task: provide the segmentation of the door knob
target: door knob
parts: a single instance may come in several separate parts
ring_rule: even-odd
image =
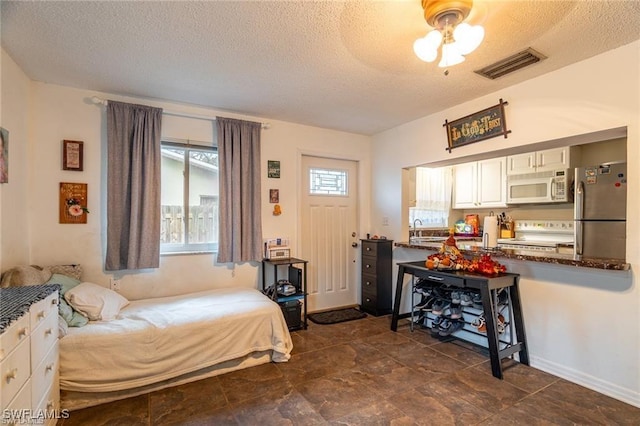
[[[352,247],[356,248],[357,246],[358,248],[358,243],[357,242],[353,242],[352,245]]]

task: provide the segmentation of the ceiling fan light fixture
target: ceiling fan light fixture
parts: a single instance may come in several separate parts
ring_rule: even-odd
[[[462,21],[469,15],[473,2],[472,0],[422,0],[425,19],[429,25],[435,28],[425,36],[414,42],[414,52],[422,60],[426,62],[432,62],[437,58],[438,48],[442,44],[440,67],[446,67],[458,64],[465,60],[464,56],[474,51],[481,43],[484,37],[484,29],[478,25],[472,26]]]
[[[420,38],[415,41],[413,46],[415,54],[422,60],[426,62],[432,62],[437,58],[438,48],[442,40],[442,35],[438,30],[433,30],[424,37]]]
[[[438,66],[442,68],[459,64],[465,61],[464,57],[459,51],[459,47],[457,41],[452,43],[446,43],[442,45],[442,49],[441,60]]]

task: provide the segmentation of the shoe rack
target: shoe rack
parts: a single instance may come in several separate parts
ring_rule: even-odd
[[[391,326],[391,331],[397,331],[398,319],[403,318],[410,318],[411,330],[416,326],[427,327],[440,338],[457,338],[481,345],[488,348],[493,376],[503,379],[501,359],[514,357],[516,353],[521,363],[529,366],[529,359],[519,293],[519,274],[501,273],[495,276],[489,276],[461,271],[443,271],[427,269],[423,261],[413,262],[398,263],[398,272]],[[410,278],[412,310],[406,314],[399,313],[407,274]],[[476,300],[476,305],[462,306],[462,293]],[[484,319],[484,332],[480,326],[480,317]],[[434,304],[437,310],[434,314]]]

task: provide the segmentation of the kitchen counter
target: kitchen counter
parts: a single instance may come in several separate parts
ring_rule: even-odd
[[[572,266],[594,268],[608,270],[628,270],[630,265],[622,261],[614,259],[594,258],[579,258],[571,254],[566,254],[550,252],[540,252],[523,250],[507,249],[486,249],[482,248],[482,242],[470,240],[472,241],[456,241],[456,245],[462,254],[469,258],[486,253],[490,254],[494,258],[502,258]],[[394,246],[398,247],[431,251],[438,251],[442,246],[442,242],[420,242],[416,243],[402,242],[396,242]]]

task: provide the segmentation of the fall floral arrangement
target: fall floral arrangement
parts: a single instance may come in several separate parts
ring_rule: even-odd
[[[479,273],[485,275],[491,276],[506,272],[506,267],[491,258],[490,254],[482,254],[480,258],[469,260],[464,258],[458,249],[454,238],[451,235],[443,244],[439,252],[428,256],[425,262],[425,266],[429,269],[448,270],[460,270]]]
[[[66,200],[66,204],[68,208],[68,211],[71,216],[80,216],[84,213],[89,213],[89,211],[87,207],[81,205],[81,201],[77,198],[67,198]]]

